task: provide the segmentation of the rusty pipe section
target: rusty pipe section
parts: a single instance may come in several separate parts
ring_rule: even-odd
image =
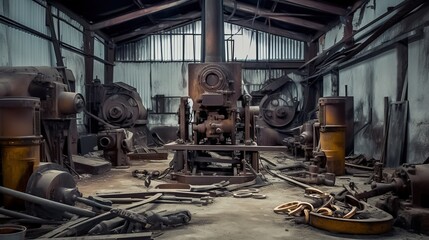
[[[61,113],[66,115],[79,113],[82,112],[85,107],[85,102],[82,94],[78,93],[70,92],[61,92],[58,97],[58,108]]]
[[[203,21],[204,31],[203,52],[203,56],[204,62],[225,62],[224,39],[224,34],[223,11],[223,0],[204,0],[204,8]]]

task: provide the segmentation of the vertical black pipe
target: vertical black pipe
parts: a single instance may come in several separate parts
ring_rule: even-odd
[[[223,11],[223,0],[204,0],[203,21],[203,50],[204,62],[225,62],[224,34]]]

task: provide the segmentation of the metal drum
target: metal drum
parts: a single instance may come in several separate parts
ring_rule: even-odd
[[[2,186],[23,192],[25,192],[27,182],[34,169],[38,168],[40,161],[40,146],[41,142],[40,127],[40,101],[38,98],[22,97],[12,97],[10,98],[0,98],[0,147],[1,173]],[[8,196],[3,196],[3,202],[5,207],[17,209],[23,208],[24,202]]]
[[[320,143],[322,151],[325,153],[326,159],[326,169],[328,173],[332,173],[336,175],[336,176],[340,176],[345,174],[345,151],[346,127],[332,127],[326,126],[320,128]]]
[[[346,105],[347,97],[325,97],[319,99],[319,111],[320,133],[320,143],[321,151],[325,153],[326,159],[326,168],[328,173],[333,173],[337,176],[345,175],[345,168],[346,134],[347,128]]]
[[[343,126],[346,125],[346,98],[342,97],[324,97],[319,99],[319,121],[321,126],[330,126],[334,125],[335,126],[339,125]]]

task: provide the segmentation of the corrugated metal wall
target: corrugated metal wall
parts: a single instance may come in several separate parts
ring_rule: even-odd
[[[116,61],[194,61],[199,62],[201,58],[201,21],[198,21],[179,28],[159,34],[155,34],[138,41],[118,46],[116,52]],[[304,60],[304,43],[296,40],[250,29],[229,23],[225,23],[225,50],[227,61],[242,61],[247,60],[251,61],[258,60],[264,61],[271,60]]]
[[[152,35],[138,41],[117,46],[116,53],[116,65],[114,69],[114,81],[127,83],[137,88],[147,108],[155,112],[155,95],[166,95],[166,101],[165,111],[171,113],[177,112],[179,104],[179,96],[188,96],[187,75],[187,62],[199,62],[201,58],[201,21],[197,21],[188,25],[159,34]],[[299,41],[241,27],[233,24],[225,23],[225,49],[227,61],[261,61],[304,60],[304,43]],[[279,77],[286,74],[285,70],[273,69],[254,69],[242,71],[244,84],[249,91],[258,90],[267,79]],[[175,115],[156,114],[152,113],[149,120],[151,124],[176,125],[177,121]]]

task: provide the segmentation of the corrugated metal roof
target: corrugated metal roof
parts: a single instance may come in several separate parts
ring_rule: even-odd
[[[155,34],[138,41],[118,46],[116,52],[116,61],[200,61],[201,57],[201,21],[197,21],[182,27],[158,34]],[[265,61],[270,60],[304,60],[304,42],[250,29],[229,23],[225,23],[225,45],[226,57],[228,61],[234,61],[257,60]]]

